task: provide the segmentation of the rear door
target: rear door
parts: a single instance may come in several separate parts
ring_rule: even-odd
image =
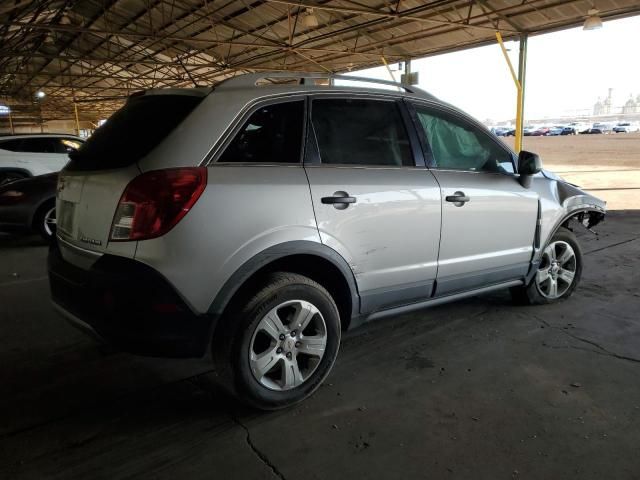
[[[520,185],[514,173],[515,168],[513,154],[485,129],[454,111],[432,105],[414,104],[414,118],[426,151],[431,170],[439,183],[442,202],[442,231],[439,256],[436,295],[443,295],[520,278],[526,274],[531,259],[538,211],[538,194]]]
[[[407,128],[409,121],[401,101],[393,98],[357,96],[316,95],[311,100],[311,125],[307,139],[305,166],[310,185],[316,218],[322,242],[337,251],[347,260],[355,274],[364,312],[369,312],[430,297],[436,275],[438,248],[440,232],[440,192],[434,177],[424,166],[419,148],[413,149],[417,142],[410,142],[410,135],[416,133]]]

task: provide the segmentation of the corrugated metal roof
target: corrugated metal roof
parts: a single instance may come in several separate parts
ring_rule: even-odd
[[[34,92],[41,88],[48,94],[41,106],[45,118],[72,117],[74,98],[84,118],[94,119],[108,115],[133,91],[149,88],[211,85],[240,72],[272,70],[322,71],[341,72],[381,64],[383,57],[390,62],[460,49],[495,41],[495,31],[499,30],[505,38],[517,37],[522,31],[533,34],[582,24],[593,4],[592,0],[471,0],[395,1],[337,0],[324,1],[266,0],[81,0],[14,0],[0,5],[0,96],[10,103],[21,103],[14,111],[41,111],[32,103]],[[595,0],[603,20],[640,13],[638,0]]]

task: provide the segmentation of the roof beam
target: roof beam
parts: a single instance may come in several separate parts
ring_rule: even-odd
[[[385,12],[377,10],[362,8],[343,7],[323,4],[317,4],[304,0],[297,1],[291,0],[265,0],[269,3],[275,3],[292,6],[299,6],[321,10],[349,14],[355,14],[395,20],[400,18],[419,22],[443,25],[453,25],[465,28],[477,29],[494,32],[496,28],[480,25],[473,25],[457,22],[443,20],[439,20],[417,16],[409,13],[412,10],[396,12]],[[511,29],[504,29],[507,31],[511,31]]]

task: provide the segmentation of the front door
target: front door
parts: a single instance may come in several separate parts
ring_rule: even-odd
[[[305,163],[317,222],[322,242],[337,251],[349,262],[355,275],[361,299],[362,312],[370,312],[427,298],[431,295],[436,274],[440,227],[440,190],[432,174],[423,166],[416,166],[406,124],[402,114],[403,105],[393,99],[322,97],[314,97],[311,104],[312,119]]]
[[[438,266],[436,295],[444,295],[510,280],[522,278],[527,272],[532,254],[538,207],[538,194],[519,185],[515,172],[513,154],[483,128],[455,112],[423,104],[415,104],[416,122],[431,157],[429,166],[440,186],[442,203],[442,228]]]

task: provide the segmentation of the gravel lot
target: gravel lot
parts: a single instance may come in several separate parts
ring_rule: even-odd
[[[586,135],[549,137],[523,137],[523,148],[539,154],[545,167],[555,172],[569,181],[580,186],[607,201],[609,210],[632,209],[640,209],[640,133],[632,134]],[[508,145],[513,146],[513,137],[503,138]]]

